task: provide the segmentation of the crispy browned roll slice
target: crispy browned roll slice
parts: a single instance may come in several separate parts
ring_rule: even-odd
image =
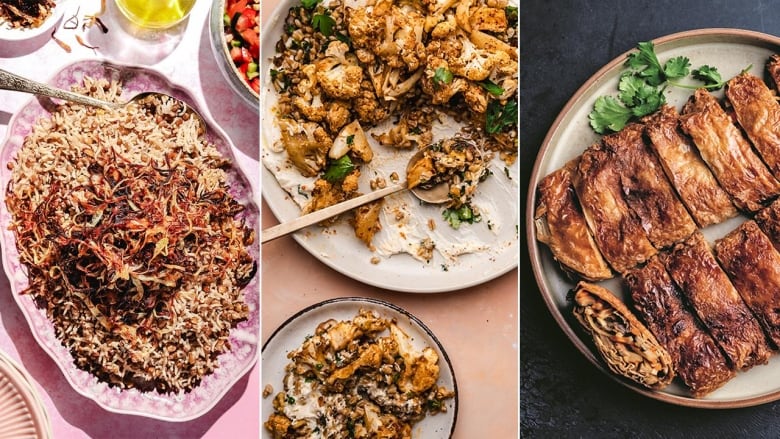
[[[763,364],[767,362],[771,352],[762,329],[757,321],[736,290],[726,274],[718,264],[703,235],[697,231],[685,242],[677,244],[666,256],[664,262],[671,277],[681,289],[698,316],[721,347],[733,366],[739,370],[745,370],[757,364]]]
[[[571,174],[576,168],[578,159],[569,162],[563,167],[546,176],[538,185],[538,195],[535,213],[536,237],[550,248],[553,256],[561,265],[564,270],[572,272],[588,280],[601,280],[611,278],[613,274],[597,247],[589,230],[572,185]]]
[[[621,185],[626,202],[639,218],[650,242],[658,249],[662,249],[686,238],[696,230],[696,225],[667,179],[659,162],[644,140],[644,126],[633,122],[618,132],[603,137],[604,146],[611,150],[619,162]]]
[[[780,91],[780,55],[775,54],[771,56],[767,63],[767,70],[774,83],[776,90]]]
[[[754,221],[750,219],[715,243],[715,251],[718,259],[739,293],[767,333],[775,346],[780,346],[780,255],[770,240],[760,229]]]
[[[667,272],[663,264],[658,257],[653,257],[642,267],[629,271],[625,276],[637,314],[642,319],[658,341],[670,354],[676,374],[690,390],[694,397],[702,397],[722,386],[736,374],[730,367],[723,353],[696,316],[687,309],[682,298],[682,294]]]
[[[770,90],[761,78],[747,73],[743,73],[729,80],[726,90],[726,96],[731,104],[738,122],[765,163],[775,176],[780,178],[780,103],[777,102],[775,94]]]
[[[719,184],[692,144],[691,140],[679,129],[679,115],[674,107],[665,105],[659,111],[644,119],[646,133],[653,149],[677,193],[698,225],[702,227],[720,223],[737,215],[738,211],[727,194]]]
[[[623,196],[618,164],[613,154],[599,143],[588,148],[582,155],[573,179],[573,184],[589,227],[602,254],[613,269],[621,273],[643,262],[658,252],[648,239],[638,219],[630,209]]]
[[[670,354],[661,346],[653,335],[612,292],[598,285],[580,281],[572,292],[572,298],[574,302],[573,315],[591,336],[598,351],[610,369],[615,373],[630,379],[648,388],[661,389],[670,383],[675,375]]]
[[[699,88],[684,107],[680,125],[692,138],[701,155],[721,185],[732,197],[738,209],[752,213],[760,209],[780,192],[780,184],[753,150],[745,137],[713,96],[705,90]]]
[[[778,251],[780,251],[780,198],[767,207],[761,210],[754,216],[754,220],[763,232],[770,240]]]

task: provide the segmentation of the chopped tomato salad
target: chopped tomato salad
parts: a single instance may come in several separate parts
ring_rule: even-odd
[[[255,92],[259,93],[259,53],[260,49],[259,28],[259,0],[228,0],[226,4],[226,10],[224,18],[226,37],[232,59],[243,79]]]

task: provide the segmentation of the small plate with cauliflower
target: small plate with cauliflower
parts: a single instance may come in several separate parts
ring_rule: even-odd
[[[435,292],[454,290],[482,283],[515,268],[518,262],[519,186],[517,107],[518,91],[517,8],[503,0],[424,1],[417,3],[395,1],[287,0],[279,4],[263,32],[263,49],[262,126],[263,196],[279,221],[285,221],[405,179],[406,162],[419,148],[458,135],[472,140],[491,164],[489,173],[466,204],[438,206],[421,203],[408,193],[396,194],[335,219],[297,233],[294,238],[317,258],[338,271],[366,283],[398,291]]]
[[[264,388],[261,409],[263,423],[262,438],[267,439],[300,437],[305,438],[330,437],[444,438],[452,436],[457,416],[457,386],[452,366],[442,346],[431,331],[418,319],[403,309],[384,301],[368,298],[347,297],[329,300],[312,305],[294,315],[278,328],[264,345],[262,353],[262,384]]]

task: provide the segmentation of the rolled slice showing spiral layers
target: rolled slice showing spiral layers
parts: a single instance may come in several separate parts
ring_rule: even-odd
[[[570,296],[574,303],[573,314],[585,330],[593,337],[593,341],[602,358],[611,371],[651,389],[662,389],[674,379],[674,371],[670,355],[658,342],[652,334],[611,291],[598,285],[582,281],[573,288]]]

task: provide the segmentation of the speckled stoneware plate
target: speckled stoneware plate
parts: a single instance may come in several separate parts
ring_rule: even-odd
[[[589,79],[568,102],[551,127],[540,150],[531,176],[526,214],[527,238],[534,273],[542,294],[552,315],[577,348],[598,368],[624,385],[646,396],[678,405],[711,408],[730,408],[756,405],[780,399],[780,355],[774,355],[768,365],[757,366],[745,372],[741,372],[724,386],[701,399],[695,399],[678,380],[662,391],[651,391],[617,376],[609,371],[571,316],[571,304],[566,301],[567,292],[575,285],[561,270],[546,246],[536,241],[533,217],[536,200],[536,186],[541,179],[580,154],[599,137],[589,126],[588,114],[598,96],[617,94],[617,85],[627,53],[610,62]],[[732,29],[702,29],[670,35],[654,40],[656,52],[661,63],[678,55],[690,58],[693,69],[705,64],[717,67],[724,79],[731,78],[747,67],[752,65],[750,72],[761,77],[769,55],[780,52],[780,38],[756,32]],[[736,228],[745,218],[740,217],[701,230],[710,243]],[[667,102],[679,110],[693,91],[674,88],[667,93]],[[618,278],[601,283],[622,298],[626,296],[625,285]],[[723,97],[722,89],[716,96]]]
[[[109,411],[143,416],[170,421],[187,421],[202,415],[212,408],[231,387],[254,365],[258,356],[260,308],[258,275],[244,288],[244,297],[250,311],[249,318],[231,331],[230,341],[232,349],[219,357],[219,368],[203,379],[200,385],[188,393],[162,395],[156,392],[143,393],[136,390],[119,390],[97,380],[93,375],[76,368],[69,352],[56,338],[53,326],[43,310],[37,309],[30,296],[20,294],[28,285],[26,274],[20,263],[13,233],[8,228],[11,218],[4,201],[0,206],[0,241],[5,272],[8,276],[14,298],[24,315],[36,340],[53,359],[74,389]],[[114,78],[122,81],[124,97],[129,98],[142,91],[161,91],[189,103],[201,113],[207,123],[207,138],[225,156],[233,160],[234,166],[227,171],[231,194],[247,208],[242,214],[246,224],[257,232],[259,227],[259,212],[245,174],[238,167],[230,140],[187,90],[169,82],[163,74],[147,68],[140,68],[89,60],[75,62],[65,67],[53,76],[47,83],[62,88],[69,88],[71,84],[79,83],[84,76]],[[38,99],[33,99],[12,117],[0,157],[0,186],[5,190],[10,178],[10,172],[6,164],[13,159],[36,120],[49,114]],[[259,243],[248,248],[252,257],[259,262]]]
[[[383,318],[395,319],[398,327],[411,337],[413,345],[419,349],[429,346],[435,349],[439,357],[440,374],[438,385],[455,391],[455,396],[445,402],[447,412],[429,416],[413,426],[412,434],[414,438],[441,439],[450,438],[455,428],[458,411],[458,389],[453,367],[442,345],[433,333],[424,323],[407,311],[395,305],[378,299],[354,297],[348,297],[328,300],[312,305],[298,312],[280,325],[263,345],[262,354],[262,387],[271,385],[274,391],[261,401],[261,418],[263,423],[274,410],[272,403],[274,396],[284,389],[283,382],[285,367],[289,362],[287,354],[301,345],[307,336],[311,336],[319,324],[330,319],[343,320],[350,320],[356,316],[361,308],[375,311]],[[270,439],[271,435],[267,429],[262,428],[261,438]]]
[[[55,6],[52,10],[50,15],[46,19],[38,28],[14,28],[4,19],[0,18],[0,41],[4,41],[8,42],[29,40],[50,32],[61,20],[70,0],[55,0]]]
[[[456,290],[480,284],[516,268],[519,258],[518,231],[520,219],[519,204],[519,160],[509,166],[496,156],[491,165],[493,175],[479,185],[477,195],[472,199],[483,213],[483,221],[475,224],[465,224],[455,231],[442,217],[443,206],[423,205],[412,195],[405,191],[386,197],[380,220],[383,229],[371,241],[378,250],[373,252],[356,237],[352,226],[344,219],[326,229],[316,224],[292,235],[299,244],[320,261],[341,273],[367,284],[395,291],[419,293],[432,293]],[[262,126],[261,137],[262,183],[263,197],[278,220],[282,222],[291,220],[301,215],[299,204],[305,204],[309,195],[298,190],[301,178],[298,171],[285,162],[286,153],[273,151],[281,133],[275,118],[276,93],[270,82],[271,56],[276,53],[275,45],[284,31],[284,23],[289,7],[299,4],[299,0],[282,0],[263,27],[261,52],[266,57],[261,60],[263,80],[261,87]],[[374,159],[361,170],[360,191],[364,193],[371,191],[368,180],[381,176],[389,182],[391,173],[396,172],[403,178],[412,151],[381,146],[369,135],[391,128],[386,124],[369,131],[368,137],[374,153]],[[418,259],[402,251],[416,245],[429,235],[437,245],[431,260]],[[460,128],[452,119],[434,126],[434,139],[438,140],[453,134]],[[304,185],[311,187],[314,179],[305,179]],[[463,252],[464,247],[472,250],[458,256],[448,256]],[[435,223],[433,230],[429,230],[428,221]],[[401,217],[395,215],[397,211],[405,212]]]

